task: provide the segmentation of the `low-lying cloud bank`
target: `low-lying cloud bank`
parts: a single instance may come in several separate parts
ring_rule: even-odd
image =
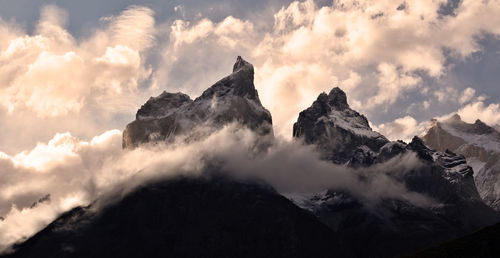
[[[200,176],[206,168],[215,164],[220,172],[240,180],[260,180],[269,184],[282,194],[304,194],[317,192],[330,188],[334,188],[348,191],[367,204],[375,203],[382,198],[394,198],[408,201],[418,206],[432,205],[433,201],[419,194],[407,191],[403,184],[394,181],[386,172],[393,171],[404,173],[419,165],[418,160],[414,155],[399,156],[397,159],[368,170],[355,170],[320,160],[313,147],[303,145],[299,142],[280,139],[273,141],[271,146],[265,151],[255,145],[257,135],[247,129],[243,129],[233,124],[222,129],[204,139],[187,144],[183,139],[166,146],[162,144],[130,150],[121,150],[121,131],[111,130],[88,141],[82,141],[68,133],[58,134],[47,143],[40,143],[32,150],[11,156],[0,152],[0,162],[3,168],[0,180],[0,216],[5,217],[0,223],[0,249],[4,250],[15,242],[26,238],[37,232],[63,212],[79,205],[86,205],[116,188],[125,193],[149,180],[164,179],[181,175]],[[34,205],[30,205],[49,193],[51,199]]]

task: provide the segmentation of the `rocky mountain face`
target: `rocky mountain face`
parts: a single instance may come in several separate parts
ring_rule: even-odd
[[[366,117],[351,109],[347,103],[347,98],[345,93],[337,87],[331,90],[329,94],[321,93],[309,108],[301,112],[297,121],[293,127],[293,137],[303,139],[306,144],[315,144],[319,149],[324,158],[332,161],[338,164],[342,164],[350,160],[356,153],[363,152],[371,152],[376,151],[389,142],[384,136],[372,130],[369,125]]]
[[[392,171],[390,167],[380,166],[395,180],[404,184],[408,190],[432,198],[437,204],[425,208],[417,206],[409,202],[395,199],[385,199],[373,207],[365,207],[362,201],[344,190],[330,189],[306,197],[292,198],[299,206],[311,210],[323,222],[347,242],[360,241],[364,243],[362,249],[358,249],[356,255],[360,257],[382,257],[403,255],[421,248],[472,232],[479,228],[498,221],[498,214],[483,203],[474,184],[472,169],[467,163],[464,157],[449,151],[441,152],[427,147],[421,139],[416,137],[408,144],[401,141],[391,142],[370,128],[366,118],[348,107],[345,93],[338,88],[334,88],[329,94],[322,93],[311,107],[300,113],[298,120],[294,126],[294,137],[316,146],[323,158],[348,167],[368,167],[386,162],[403,155],[414,155],[418,163],[407,173]]]
[[[201,137],[232,122],[236,122],[253,130],[262,135],[273,135],[271,113],[262,106],[253,82],[254,78],[254,70],[253,65],[239,57],[234,65],[232,74],[220,80],[203,92],[201,96],[193,100],[187,95],[182,93],[172,93],[164,92],[156,97],[152,97],[138,110],[135,121],[127,125],[124,131],[122,144],[124,148],[135,148],[141,144],[159,142],[168,142],[181,135],[191,140]]]
[[[239,181],[225,177],[215,168],[208,166],[201,177],[171,179],[148,183],[123,197],[103,196],[88,207],[78,207],[62,215],[39,233],[14,248],[15,252],[5,257],[310,257],[326,257],[336,255],[349,258],[348,248],[341,245],[341,241],[331,229],[322,223],[311,213],[298,207],[288,199],[279,194],[263,182]],[[129,124],[123,134],[123,148],[134,148],[142,144],[168,142],[178,137],[190,141],[211,133],[229,123],[235,122],[252,130],[264,138],[273,137],[271,115],[261,104],[253,83],[254,71],[252,65],[238,57],[231,74],[204,91],[202,95],[194,100],[182,93],[164,93],[147,101],[137,112],[136,120]]]
[[[475,182],[481,197],[487,204],[497,210],[500,210],[500,187],[498,184],[500,177],[500,133],[494,128],[487,125],[478,119],[472,125],[461,120],[460,116],[455,115],[448,119],[443,121],[433,120],[431,126],[426,132],[423,139],[427,145],[440,151],[449,150],[462,155],[466,157],[468,163],[474,170],[475,174]]]
[[[428,205],[418,205],[403,198],[385,198],[369,205],[364,200],[345,189],[325,189],[321,192],[285,198],[263,182],[249,181],[242,182],[222,175],[216,166],[208,166],[202,176],[191,178],[176,178],[147,183],[125,196],[105,196],[86,207],[78,207],[62,215],[38,234],[16,246],[15,252],[6,257],[253,257],[390,257],[402,255],[466,234],[499,221],[499,214],[482,202],[474,182],[474,172],[463,157],[450,151],[438,151],[428,147],[418,136],[409,143],[398,141],[393,142],[371,129],[366,117],[348,107],[346,94],[340,88],[334,88],[327,94],[322,92],[311,107],[301,112],[293,128],[293,135],[295,139],[315,146],[323,159],[345,167],[357,175],[360,181],[379,175],[387,176],[405,186],[407,190],[432,200]],[[253,83],[254,71],[252,65],[238,57],[232,74],[217,82],[194,100],[182,93],[164,93],[147,101],[137,112],[136,119],[126,127],[123,136],[123,148],[135,148],[143,144],[163,143],[179,139],[189,142],[205,136],[226,125],[235,122],[254,131],[263,138],[273,137],[271,114],[261,105]],[[409,161],[404,171],[393,168],[392,163]]]

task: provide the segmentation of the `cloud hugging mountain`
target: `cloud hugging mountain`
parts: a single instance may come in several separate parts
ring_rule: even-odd
[[[193,101],[187,94],[165,92],[148,100],[138,111],[135,120],[128,125],[123,133],[122,150],[114,157],[107,158],[94,168],[101,173],[108,173],[105,187],[101,187],[96,177],[81,189],[86,194],[88,205],[81,205],[63,214],[28,240],[14,239],[15,244],[8,257],[29,257],[34,255],[68,257],[144,256],[161,257],[166,255],[207,256],[233,256],[254,257],[266,254],[279,257],[300,256],[384,257],[403,255],[471,232],[499,221],[500,216],[482,200],[474,182],[474,172],[463,157],[450,151],[441,152],[428,148],[418,136],[409,143],[392,141],[372,130],[366,117],[350,108],[345,92],[335,86],[328,94],[321,93],[311,107],[300,113],[293,129],[293,141],[274,136],[270,111],[262,106],[254,82],[254,66],[238,56],[231,74],[217,82]],[[33,210],[50,205],[49,201],[36,205]]]

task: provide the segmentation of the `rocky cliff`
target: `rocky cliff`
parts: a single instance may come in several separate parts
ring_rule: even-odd
[[[204,91],[202,95],[193,100],[188,95],[181,93],[172,93],[164,92],[156,97],[152,97],[137,111],[136,120],[127,125],[124,131],[122,144],[124,148],[134,148],[144,143],[167,142],[173,140],[177,136],[182,136],[191,140],[199,138],[230,123],[235,122],[247,127],[261,135],[273,135],[271,114],[262,105],[254,85],[254,66],[239,56],[233,67],[233,72]]]
[[[325,189],[325,191],[292,199],[300,206],[310,210],[348,243],[358,241],[363,242],[363,248],[356,251],[359,257],[382,257],[402,255],[439,242],[469,233],[498,221],[499,215],[483,203],[474,184],[473,170],[467,163],[465,157],[449,151],[437,151],[430,148],[417,136],[409,144],[401,141],[390,142],[382,135],[371,129],[366,118],[349,107],[345,93],[338,88],[333,88],[329,94],[322,93],[310,107],[302,112],[294,126],[294,137],[308,144],[313,144],[325,160],[348,167],[359,168],[375,167],[383,171],[372,171],[372,173],[382,173],[389,176],[396,181],[403,183],[408,190],[431,198],[436,204],[425,207],[420,207],[410,202],[394,198],[385,199],[373,206],[368,207],[360,199],[344,189]],[[415,157],[408,164],[409,172],[404,172],[391,168],[391,160],[406,156]],[[367,177],[361,173],[360,178]],[[401,159],[397,162],[405,162]]]
[[[468,164],[475,170],[475,182],[481,196],[485,202],[496,210],[500,210],[500,187],[498,184],[500,177],[500,133],[495,129],[478,120],[471,124],[462,121],[459,115],[456,114],[451,117],[441,121],[433,120],[431,126],[427,130],[423,138],[426,144],[438,150],[444,151],[449,150],[460,154],[466,157]]]
[[[306,144],[315,144],[319,149],[324,158],[332,161],[338,164],[343,164],[352,158],[357,150],[362,151],[377,151],[384,145],[389,142],[384,136],[372,130],[369,125],[366,117],[351,109],[348,104],[346,94],[336,86],[327,94],[322,92],[310,107],[300,113],[297,121],[293,127],[293,137],[303,139]],[[359,149],[365,147],[364,149]]]

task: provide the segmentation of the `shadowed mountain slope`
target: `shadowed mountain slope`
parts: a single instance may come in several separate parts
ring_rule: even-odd
[[[237,182],[223,178],[181,178],[155,183],[142,187],[104,208],[94,209],[94,204],[87,207],[78,207],[64,214],[36,235],[17,247],[18,252],[4,257],[324,257],[345,256],[340,250],[340,243],[331,230],[320,222],[311,214],[301,209],[268,187],[256,184]]]

